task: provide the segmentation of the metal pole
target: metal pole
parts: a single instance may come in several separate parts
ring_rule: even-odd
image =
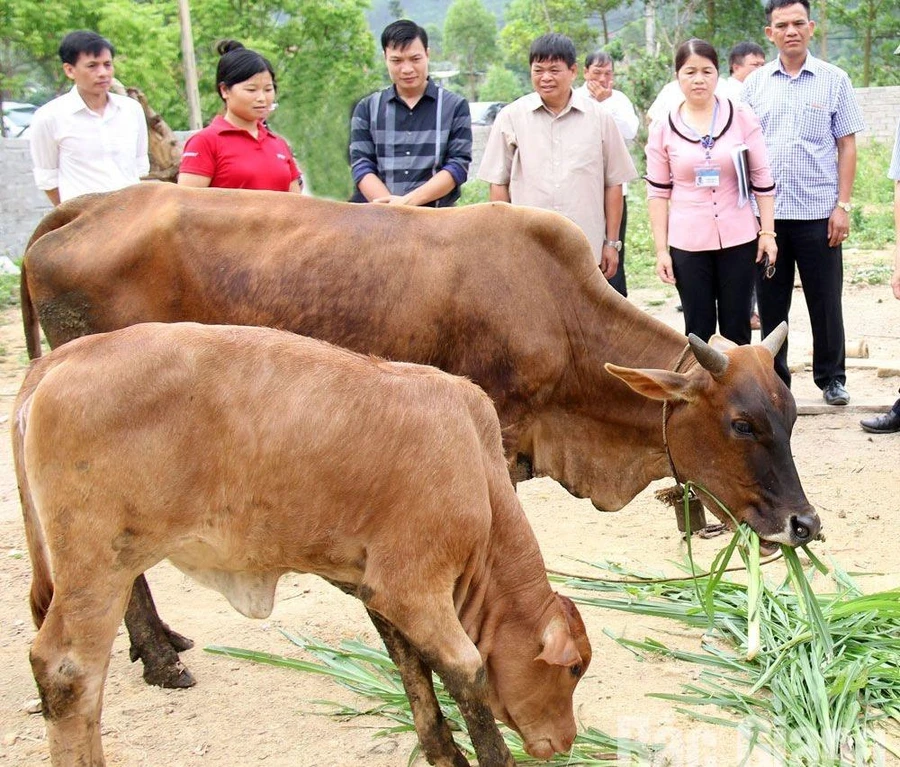
[[[197,130],[202,128],[202,118],[201,114],[198,81],[191,27],[190,12],[188,0],[178,0],[179,15],[181,31],[181,42],[186,91],[188,103],[189,123],[190,130]]]

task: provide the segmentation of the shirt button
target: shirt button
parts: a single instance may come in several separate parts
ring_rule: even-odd
[[[407,170],[403,172],[406,174],[404,175],[408,175],[409,173],[409,171]]]

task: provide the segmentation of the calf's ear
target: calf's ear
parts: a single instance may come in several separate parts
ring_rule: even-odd
[[[574,643],[565,618],[560,615],[555,615],[546,626],[542,636],[542,652],[534,659],[543,661],[550,665],[571,666],[581,662],[581,657]]]
[[[675,400],[692,401],[695,397],[693,387],[687,375],[670,371],[654,369],[639,369],[622,367],[611,363],[606,363],[605,368],[608,372],[622,380],[631,388],[638,393],[648,398],[658,400]]]

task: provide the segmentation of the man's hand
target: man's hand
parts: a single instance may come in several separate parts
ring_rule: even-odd
[[[394,205],[406,205],[410,204],[409,199],[410,195],[390,195],[385,197],[380,197],[372,200],[372,203]]]
[[[835,247],[842,244],[848,236],[850,227],[849,222],[849,214],[843,209],[836,206],[828,220],[828,243],[830,247]]]
[[[604,276],[608,280],[612,278],[617,272],[619,261],[619,252],[613,247],[604,244],[601,255],[600,269]]]
[[[585,84],[586,84],[588,91],[593,98],[598,101],[603,101],[609,98],[612,92],[612,88],[605,88],[599,81],[591,80],[587,80]]]

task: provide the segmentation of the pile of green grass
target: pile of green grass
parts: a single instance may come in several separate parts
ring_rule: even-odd
[[[900,736],[900,589],[865,596],[851,577],[837,566],[831,572],[806,549],[812,566],[805,570],[795,549],[781,547],[787,571],[780,583],[772,584],[761,573],[758,537],[743,526],[716,558],[709,573],[696,574],[692,558],[682,565],[684,577],[659,579],[604,563],[583,563],[604,572],[596,577],[550,576],[575,592],[574,600],[582,605],[663,618],[706,630],[697,653],[674,649],[651,637],[640,641],[607,635],[639,656],[664,656],[696,664],[703,670],[680,694],[654,696],[672,701],[679,712],[708,723],[741,730],[748,745],[747,756],[757,747],[796,767],[884,764],[885,753],[900,761],[895,744]],[[211,652],[328,676],[373,703],[363,709],[327,701],[328,713],[342,717],[378,714],[391,722],[381,734],[415,729],[399,676],[386,654],[358,642],[346,642],[335,648],[285,633],[288,638],[317,659],[311,662],[227,647],[206,648]],[[570,753],[545,763],[552,765],[598,765],[616,759],[648,764],[659,746],[617,739],[589,727],[580,732]],[[436,679],[442,709],[458,734],[457,741],[470,758],[475,757],[456,708]],[[504,730],[504,736],[518,764],[532,764],[516,734]],[[737,551],[748,569],[743,582],[727,576],[727,567]],[[813,579],[827,574],[830,580],[828,593],[813,591]]]

